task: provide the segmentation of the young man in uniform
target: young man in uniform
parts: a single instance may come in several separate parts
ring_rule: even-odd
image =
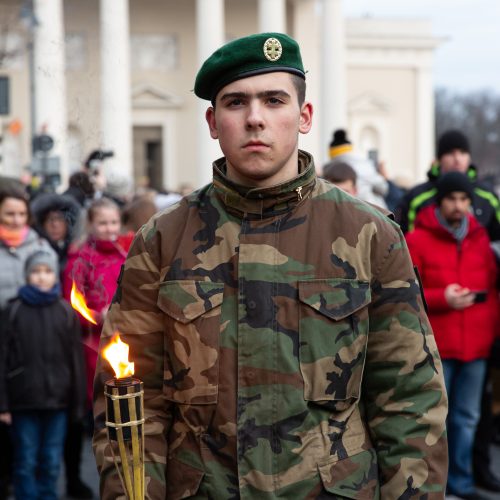
[[[445,428],[447,402],[440,360],[404,239],[396,224],[376,209],[317,178],[312,156],[298,149],[298,136],[311,130],[312,105],[305,101],[305,75],[297,43],[284,34],[266,33],[238,39],[220,48],[204,64],[196,77],[195,95],[213,102],[205,113],[212,138],[218,139],[225,156],[213,163],[213,182],[152,218],[135,237],[102,335],[101,348],[117,330],[129,345],[137,376],[145,382],[147,497],[156,499],[201,498],[406,498],[443,499],[447,467]],[[94,450],[101,477],[102,499],[116,498],[120,490],[104,428],[103,382],[112,376],[107,361],[100,361],[96,373]]]

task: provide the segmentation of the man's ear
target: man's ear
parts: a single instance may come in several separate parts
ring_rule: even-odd
[[[313,107],[310,102],[304,102],[301,108],[300,114],[299,125],[299,132],[303,134],[307,134],[310,130],[312,126]]]
[[[218,134],[215,116],[215,110],[212,106],[207,109],[205,116],[207,122],[209,127],[210,133],[211,138],[216,139],[218,139]]]

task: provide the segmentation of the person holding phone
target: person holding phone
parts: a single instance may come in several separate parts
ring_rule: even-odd
[[[417,216],[415,230],[405,235],[411,256],[420,273],[429,316],[443,363],[445,381],[449,399],[449,410],[447,424],[449,447],[449,460],[448,493],[463,498],[481,498],[475,489],[472,465],[472,456],[475,431],[479,420],[482,388],[487,369],[487,361],[497,330],[498,304],[496,287],[497,271],[494,254],[490,247],[487,231],[470,213],[473,187],[466,175],[459,172],[451,172],[441,176],[436,185],[436,203],[422,209]]]

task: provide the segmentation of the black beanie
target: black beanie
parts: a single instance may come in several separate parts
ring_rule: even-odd
[[[343,145],[347,144],[351,144],[347,137],[347,132],[343,129],[338,129],[334,131],[333,138],[330,144],[330,147],[334,147]]]
[[[457,149],[468,153],[470,152],[470,148],[468,140],[465,135],[461,132],[457,130],[448,130],[441,135],[438,141],[437,150],[437,155],[438,159],[444,155],[453,151]]]
[[[471,200],[473,196],[473,185],[466,175],[460,172],[454,171],[442,175],[438,179],[436,183],[437,192],[436,196],[436,200],[439,205],[444,197],[453,192],[465,192]]]

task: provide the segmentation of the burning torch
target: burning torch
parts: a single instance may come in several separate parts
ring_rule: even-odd
[[[129,500],[144,500],[144,419],[143,382],[138,379],[132,377],[134,373],[134,363],[128,361],[129,346],[121,341],[119,334],[115,334],[110,342],[102,351],[103,358],[107,360],[115,372],[115,377],[105,383],[104,391],[106,402],[106,424],[108,431],[108,437],[114,461],[123,489]],[[77,288],[74,281],[71,292],[71,304],[81,315],[93,324],[97,324],[94,316],[95,312],[88,308],[84,296]]]
[[[121,341],[119,335],[115,334],[110,343],[102,350],[103,358],[107,360],[115,371],[115,377],[106,382],[104,392],[106,400],[106,425],[108,429],[108,438],[117,470],[124,490],[129,500],[144,500],[144,417],[143,382],[131,376],[134,374],[134,364],[128,361],[129,346]]]

